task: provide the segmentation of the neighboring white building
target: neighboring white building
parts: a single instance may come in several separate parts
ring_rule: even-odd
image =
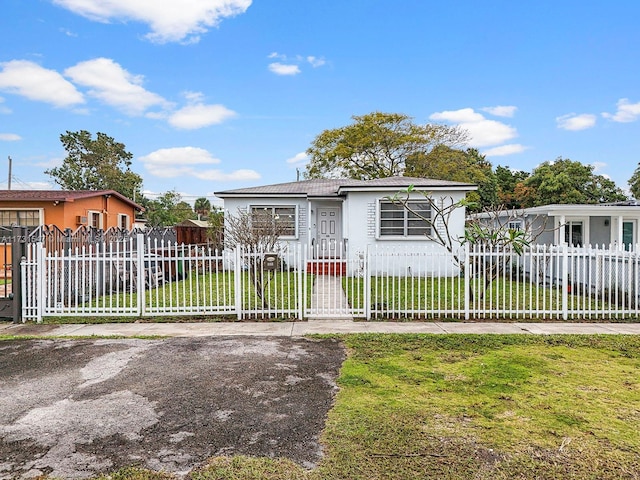
[[[503,217],[518,217],[510,219],[514,228],[527,228],[534,232],[543,231],[536,239],[536,244],[558,245],[565,244],[578,246],[599,245],[619,247],[623,245],[626,250],[639,242],[638,229],[640,225],[640,205],[633,201],[602,204],[556,204],[534,207],[513,211],[500,212]],[[483,219],[491,218],[492,214],[481,214],[471,216],[475,218]]]
[[[475,185],[449,181],[409,177],[389,177],[372,180],[332,179],[317,179],[215,192],[224,202],[225,215],[232,215],[239,210],[246,211],[266,212],[272,215],[275,221],[288,223],[289,236],[281,237],[283,241],[307,246],[310,252],[315,252],[315,258],[351,258],[372,245],[397,246],[409,247],[419,245],[438,245],[428,238],[431,232],[428,223],[414,217],[405,209],[388,198],[412,185],[420,192],[427,192],[434,200],[448,204],[463,199],[467,192],[478,189]],[[449,220],[449,229],[455,239],[464,233],[465,209],[461,207],[453,212]],[[429,203],[420,193],[414,193],[411,198],[413,206],[428,218],[432,215]],[[441,222],[436,222],[435,228],[442,229]]]

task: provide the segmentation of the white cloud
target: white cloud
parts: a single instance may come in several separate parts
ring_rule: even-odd
[[[492,148],[482,152],[482,154],[488,157],[504,156],[519,153],[521,153],[529,148],[520,144],[508,144]]]
[[[322,66],[326,64],[326,60],[322,58],[320,58],[313,56],[307,56],[306,59],[311,65],[315,68]]]
[[[0,133],[0,141],[18,141],[22,139],[23,138],[16,134],[6,133]]]
[[[622,98],[617,103],[617,110],[615,114],[606,113],[602,113],[603,117],[616,122],[623,123],[627,123],[635,121],[640,117],[640,102],[634,104],[630,103],[627,98]]]
[[[576,131],[588,129],[594,127],[596,123],[596,116],[591,114],[576,114],[573,113],[558,117],[557,116],[556,120],[558,128],[571,131]]]
[[[309,159],[308,158],[307,154],[304,152],[300,152],[293,157],[286,160],[287,164],[300,164],[305,162]]]
[[[252,180],[260,178],[259,174],[252,170],[241,169],[229,173],[225,173],[218,169],[204,170],[202,166],[220,164],[220,160],[214,157],[205,149],[194,147],[178,147],[157,150],[139,159],[149,173],[157,177],[170,178],[181,176],[189,176],[204,180],[226,181],[241,180]]]
[[[200,102],[201,94],[196,94],[190,92],[186,95],[197,102],[186,106],[171,114],[168,120],[169,124],[180,129],[196,129],[201,128],[215,124],[219,124],[228,119],[238,115],[233,111],[220,104],[215,104],[207,105]]]
[[[198,42],[201,34],[206,33],[210,28],[218,25],[222,19],[244,13],[251,4],[252,0],[164,0],[160,1],[148,0],[52,0],[58,5],[86,18],[97,21],[107,23],[114,20],[124,22],[132,20],[147,24],[152,31],[145,36],[150,40],[159,43],[173,42],[194,43]]]
[[[129,73],[113,60],[105,58],[98,58],[86,61],[66,69],[64,73],[76,83],[89,88],[88,94],[130,115],[142,115],[150,108],[155,106],[166,107],[170,104],[159,95],[148,91],[142,87],[143,76]]]
[[[444,121],[455,123],[462,123],[479,122],[485,120],[485,117],[483,115],[476,112],[471,108],[458,109],[460,110],[437,112],[428,117],[433,120]]]
[[[490,114],[496,116],[512,118],[517,110],[517,106],[496,106],[492,107],[486,107],[481,109]]]
[[[461,110],[437,112],[428,117],[432,120],[445,121],[457,124],[463,129],[469,132],[470,137],[469,144],[474,147],[480,147],[498,145],[513,138],[517,137],[517,130],[509,125],[493,120],[488,120],[481,114],[476,112],[471,108],[459,109]]]
[[[24,60],[13,60],[1,64],[0,79],[0,91],[5,91],[25,97],[31,100],[39,101],[51,104],[57,107],[71,107],[85,102],[83,95],[77,90],[75,86],[54,70],[46,69],[33,62]]]
[[[76,37],[79,36],[70,30],[64,28],[60,28],[59,31],[69,37]]]
[[[277,62],[271,63],[268,67],[271,72],[280,75],[296,75],[302,72],[297,65],[289,64],[284,64]]]
[[[604,162],[594,162],[591,164],[594,168],[593,172],[596,173],[600,172],[608,166],[608,164]],[[608,175],[604,175],[607,176],[608,179]]]

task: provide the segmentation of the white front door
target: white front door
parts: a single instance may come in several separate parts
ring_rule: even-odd
[[[317,216],[318,258],[340,258],[341,229],[340,208],[334,207],[321,207],[317,209]]]

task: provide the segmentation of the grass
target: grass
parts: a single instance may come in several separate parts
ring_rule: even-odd
[[[438,317],[443,311],[452,314],[465,310],[464,281],[458,277],[427,278],[399,277],[372,277],[370,288],[371,294],[372,316],[380,318],[397,318],[402,315],[412,318],[423,318]],[[561,313],[563,304],[562,292],[559,288],[542,286],[500,278],[492,283],[486,290],[478,280],[473,283],[470,298],[470,311],[499,310],[504,312],[500,316],[512,319],[527,318],[547,318],[549,311]],[[568,308],[570,312],[599,311],[604,313],[617,308],[605,297],[596,298],[579,291],[568,295]],[[344,277],[343,288],[350,304],[356,308],[364,309],[364,279],[355,277]]]
[[[184,314],[218,316],[222,319],[230,319],[235,315],[236,290],[238,283],[242,291],[242,309],[247,318],[288,318],[297,314],[300,274],[295,272],[277,272],[264,289],[264,306],[246,271],[238,280],[232,271],[196,275],[193,271],[184,279],[166,283],[156,288],[144,289],[146,314],[168,316]],[[426,319],[461,318],[465,310],[465,293],[462,277],[429,278],[415,277],[372,277],[370,288],[371,314],[373,319]],[[545,286],[499,278],[485,290],[480,281],[474,281],[469,299],[472,318],[522,320],[541,320],[562,318],[563,310],[563,292],[559,287]],[[613,294],[601,295],[597,298],[577,289],[567,296],[570,317],[598,320],[623,321],[638,319],[628,301],[622,310],[615,302],[623,299]],[[120,313],[109,318],[124,317],[128,319],[115,321],[135,321],[138,310],[138,293],[126,291],[109,294],[78,305],[83,317],[71,317],[93,319],[91,314],[106,310]],[[343,277],[342,282],[349,304],[357,312],[364,313],[364,279],[356,277]],[[310,308],[314,277],[308,274],[301,288],[306,287],[306,308]],[[52,320],[63,323],[68,320]]]
[[[349,353],[338,379],[340,389],[321,438],[326,456],[315,470],[306,470],[288,460],[244,457],[215,457],[205,466],[187,477],[196,480],[223,479],[319,480],[332,479],[413,479],[417,478],[468,479],[640,479],[640,376],[640,336],[413,335],[366,334],[342,336]],[[146,480],[171,478],[162,473],[127,470],[102,479],[125,479]]]
[[[165,283],[156,288],[144,289],[146,312],[159,315],[140,317],[131,314],[137,310],[138,298],[137,292],[124,291],[108,294],[78,306],[81,315],[63,315],[46,317],[46,323],[122,323],[139,321],[143,318],[148,321],[204,321],[220,321],[237,319],[235,312],[235,281],[233,272],[208,273],[199,275],[191,272],[185,279]],[[244,273],[239,281],[243,286],[242,311],[260,312],[260,318],[272,317],[276,320],[286,318],[297,313],[298,281],[299,275],[294,272],[277,272],[264,287],[264,298],[266,302],[264,308],[249,277],[248,273]],[[311,301],[312,277],[308,275],[307,288],[308,307]],[[120,314],[101,316],[91,315],[103,310],[120,311]],[[250,313],[244,317],[251,317]]]

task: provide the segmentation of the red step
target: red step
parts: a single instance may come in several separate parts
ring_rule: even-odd
[[[307,264],[307,273],[317,275],[346,276],[346,262],[342,261],[321,261],[309,261]]]

